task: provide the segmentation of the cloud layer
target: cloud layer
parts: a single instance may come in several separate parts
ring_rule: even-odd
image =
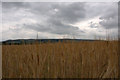
[[[95,35],[100,36],[105,36],[105,33],[106,29],[109,29],[113,35],[113,36],[117,35],[118,21],[118,8],[117,3],[92,3],[74,2],[75,3],[67,2],[69,3],[57,2],[3,2],[2,6],[2,10],[3,16],[2,14],[3,26],[3,40],[11,39],[24,38],[35,38],[37,33],[39,32],[39,38],[61,38],[66,35],[70,37],[73,36],[77,38],[88,38],[93,39]]]

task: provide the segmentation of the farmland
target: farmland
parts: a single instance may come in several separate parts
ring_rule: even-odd
[[[2,73],[3,78],[117,78],[118,76],[118,41],[91,41],[93,42],[87,41],[71,42],[67,41],[69,42],[61,42],[51,43],[49,42],[45,43],[41,43],[16,45],[2,45],[2,65],[3,75]]]

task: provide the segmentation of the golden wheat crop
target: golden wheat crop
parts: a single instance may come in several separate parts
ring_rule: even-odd
[[[2,62],[3,78],[117,78],[118,76],[118,41],[91,41],[93,42],[87,41],[81,41],[79,42],[69,42],[45,43],[36,44],[28,45],[3,45],[2,48]]]

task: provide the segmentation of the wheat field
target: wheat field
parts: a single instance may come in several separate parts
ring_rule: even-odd
[[[118,41],[82,41],[78,42],[63,42],[49,43],[51,42],[46,43],[42,43],[38,44],[38,43],[34,44],[30,44],[24,45],[26,44],[20,45],[2,45],[2,68],[3,72],[2,77],[5,78],[118,78]]]

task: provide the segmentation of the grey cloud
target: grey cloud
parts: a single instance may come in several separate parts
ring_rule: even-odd
[[[97,16],[106,17],[110,17],[108,15],[112,14],[113,16],[116,15],[117,12],[116,12],[118,8],[117,7],[117,3],[113,2],[107,3],[108,2],[97,3],[93,2],[95,3],[86,3],[86,6],[85,7],[87,15],[85,16],[88,18],[93,18]]]
[[[120,0],[118,3],[118,39],[120,39]]]
[[[2,2],[2,8],[7,10],[14,9],[18,9],[22,8],[29,7],[29,4],[25,2]]]
[[[118,9],[117,5],[119,4],[116,3],[112,3],[114,4],[110,4],[112,5],[107,9],[106,10],[104,13],[106,14],[102,14],[100,18],[100,20],[103,20],[99,22],[101,23],[98,24],[103,25],[101,26],[107,29],[117,28],[118,26]]]
[[[69,35],[73,34],[75,35],[79,35],[79,33],[85,33],[82,31],[78,29],[80,28],[73,26],[72,26],[69,24],[77,21],[78,21],[78,19],[84,18],[85,14],[84,16],[84,7],[82,3],[70,3],[72,4],[68,3],[19,3],[15,2],[17,3],[4,3],[3,5],[4,13],[5,15],[7,11],[10,13],[14,12],[15,9],[15,13],[16,12],[20,10],[27,9],[29,10],[26,12],[30,12],[36,15],[37,16],[33,16],[39,19],[38,20],[38,23],[32,24],[34,23],[29,24],[23,23],[25,24],[20,24],[19,26],[24,26],[22,27],[21,28],[22,31],[23,29],[27,30],[31,29],[38,32],[46,32],[54,34],[65,35]],[[19,16],[15,17],[10,15],[6,17],[4,16],[6,20],[10,21],[11,19],[15,19],[19,20],[23,18],[24,20],[24,16],[20,16],[20,19]],[[39,16],[45,16],[46,20],[47,21],[45,21],[41,24],[40,22],[39,24],[39,20],[42,18]],[[54,14],[55,11],[53,10],[58,9],[58,13],[56,14]],[[20,28],[18,27],[19,29],[16,28],[15,30],[20,30]],[[15,25],[18,26],[17,24]],[[10,7],[10,11],[9,9]]]
[[[100,16],[100,20],[102,20],[99,24],[104,28],[116,28],[117,26],[117,12],[116,5],[118,4],[112,3],[113,4],[105,3],[85,3],[81,2],[73,3],[65,3],[51,2],[53,3],[47,2],[10,2],[3,2],[3,7],[2,5],[3,11],[3,18],[4,22],[6,22],[5,24],[14,22],[18,22],[18,24],[20,24],[19,30],[33,30],[37,32],[46,32],[54,34],[63,35],[67,34],[68,35],[74,34],[75,35],[82,35],[87,34],[86,32],[79,29],[78,27],[70,25],[81,21],[86,21],[90,19],[94,18],[98,16]],[[20,21],[25,18],[34,20],[38,22],[34,23],[28,21],[24,22],[21,23]],[[89,27],[94,28],[98,28],[95,23],[91,23]],[[33,14],[31,17],[28,13]],[[28,16],[23,16],[23,14],[27,15]],[[19,13],[21,15],[15,15]],[[14,25],[18,26],[16,24],[16,23]],[[88,34],[91,35],[93,34]],[[28,24],[29,23],[31,24]]]
[[[120,40],[120,0],[118,3],[118,37]]]
[[[31,2],[33,3],[27,2],[10,2],[12,3],[8,2],[4,2],[3,5],[3,10],[10,10],[10,8],[16,10],[18,10],[22,8],[23,9],[28,9],[29,12],[30,10],[30,12],[35,14],[40,15],[47,17],[51,16],[52,18],[56,18],[64,21],[70,23],[68,22],[73,23],[79,20],[83,20],[85,16],[85,8],[84,10],[85,3],[78,3],[80,2],[76,3],[70,3],[72,4],[68,3],[58,3],[54,2],[56,3],[52,2],[54,3],[46,2],[37,2],[39,3],[35,2]],[[58,11],[56,14],[52,14],[55,12],[54,9],[58,9]]]
[[[72,4],[68,3],[32,3],[30,4],[31,6],[30,11],[33,13],[41,15],[46,16],[45,19],[47,16],[47,20],[43,23],[45,24],[36,23],[38,24],[26,25],[28,24],[24,25],[28,28],[33,29],[37,31],[43,32],[47,32],[55,34],[65,34],[69,35],[71,34],[80,35],[78,34],[82,32],[83,34],[84,32],[80,30],[78,29],[80,28],[69,25],[70,24],[76,22],[81,19],[84,19],[85,15],[84,3],[70,3]],[[59,11],[54,14],[51,13],[56,11],[53,10],[57,9]]]
[[[98,25],[96,23],[92,22],[90,22],[90,26],[88,27],[94,28],[98,28]]]
[[[72,4],[60,6],[58,9],[57,7],[58,11],[54,16],[53,14],[53,17],[61,20],[62,21],[64,21],[68,23],[72,23],[76,22],[80,20],[83,20],[85,17],[85,8],[84,10],[85,3],[74,3]]]
[[[109,3],[97,3],[93,2],[95,3],[86,3],[85,10],[86,8],[86,14],[87,12],[86,17],[88,19],[93,18],[100,15],[105,14],[104,12],[106,11],[106,8],[110,8],[108,6]]]
[[[39,3],[31,3],[29,4],[30,6],[29,10],[30,12],[35,14],[44,16],[50,18],[48,17],[53,18],[55,18],[59,20],[59,21],[63,21],[67,23],[72,23],[76,22],[80,20],[83,20],[85,17],[85,8],[84,10],[85,3],[55,3],[57,2],[53,3],[55,2],[51,3],[47,2],[48,3],[41,2]],[[55,10],[56,9],[59,11],[55,12]]]
[[[118,28],[118,15],[114,13],[114,15],[112,14],[107,14],[109,15],[104,17],[103,15],[102,18],[99,19],[103,20],[98,23],[101,25],[103,25],[101,26],[107,29]],[[109,10],[109,12],[110,12],[110,11]],[[109,16],[109,17],[108,18],[108,16]]]
[[[118,26],[118,6],[117,8],[118,4],[114,2],[115,3],[86,3],[87,6],[85,6],[86,10],[87,13],[86,18],[89,19],[96,17],[99,17],[100,21],[99,23],[102,27],[106,29],[107,28],[108,29],[117,28]]]
[[[119,27],[118,26],[118,21],[117,16],[116,18],[106,19],[107,18],[102,19],[102,21],[98,24],[103,25],[101,26],[105,28],[106,29],[110,29]]]
[[[42,25],[38,23],[39,24],[28,24],[30,25],[26,24],[22,27],[26,29],[31,29],[36,31],[39,32],[46,32],[54,34],[65,35],[72,35],[70,34],[79,35],[80,33],[84,33],[84,31],[78,29],[80,28],[73,26],[65,24],[59,23],[60,22],[55,22],[55,24],[48,23],[47,25]]]

